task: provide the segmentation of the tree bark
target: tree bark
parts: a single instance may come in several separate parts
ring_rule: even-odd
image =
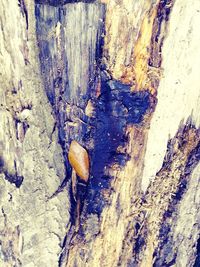
[[[0,41],[0,62],[1,83],[0,140],[1,148],[0,152],[1,166],[0,191],[1,189],[0,200],[1,205],[0,234],[1,245],[0,254],[0,266],[57,266],[60,250],[69,220],[69,197],[66,189],[54,198],[50,198],[57,189],[65,177],[65,169],[62,149],[58,142],[58,133],[50,104],[45,94],[39,63],[38,50],[35,27],[34,3],[20,1],[18,6],[18,1],[1,1],[0,16],[1,20]]]
[[[200,266],[199,243],[200,211],[199,206],[200,198],[199,173],[200,145],[199,110],[200,102],[199,79],[200,38],[198,27],[200,20],[200,5],[198,0],[155,0],[129,1],[125,0],[71,1],[37,0],[33,3],[27,0],[2,1],[0,12],[0,79],[1,83],[0,98],[0,207],[0,266],[60,266],[103,266],[146,266]],[[71,166],[68,157],[71,141],[77,141],[85,150],[75,156],[75,163],[83,167]],[[81,178],[80,171],[86,169],[83,158],[87,158],[87,152],[89,156],[89,180]]]

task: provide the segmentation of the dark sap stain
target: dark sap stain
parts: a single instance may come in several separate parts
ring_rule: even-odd
[[[38,5],[35,5],[35,16],[36,18],[40,17],[40,9]],[[36,21],[36,27],[37,25],[37,19]]]
[[[50,52],[49,45],[48,41],[44,41],[40,43],[42,44],[41,49],[40,60],[42,63],[42,60],[47,60],[50,56]]]
[[[90,155],[91,168],[90,175],[90,180],[87,188],[80,188],[80,192],[86,190],[86,205],[88,213],[101,213],[104,206],[108,204],[108,200],[104,197],[105,189],[108,196],[111,190],[110,184],[112,177],[108,176],[103,168],[116,164],[122,168],[130,158],[126,153],[122,153],[117,151],[118,146],[124,146],[128,142],[125,130],[128,124],[137,124],[141,122],[149,106],[149,94],[147,91],[131,93],[129,86],[113,80],[103,67],[101,69],[102,78],[101,89],[101,95],[96,100],[96,84],[98,79],[93,67],[89,71],[89,76],[91,81],[88,85],[88,89],[85,95],[81,95],[81,89],[77,88],[75,100],[71,95],[74,89],[70,87],[69,78],[67,73],[58,73],[56,67],[59,63],[58,59],[53,57],[55,52],[56,42],[51,38],[47,40],[47,35],[56,25],[59,20],[62,25],[64,15],[64,9],[60,5],[70,1],[47,1],[36,1],[36,3],[40,3],[58,6],[55,11],[53,16],[43,17],[43,13],[40,5],[35,5],[36,27],[40,57],[41,68],[45,86],[45,90],[49,100],[53,108],[59,135],[59,142],[63,149],[67,176],[66,180],[71,178],[71,170],[67,155],[70,144],[72,140],[76,140],[87,149]],[[104,42],[101,34],[105,31],[104,27],[105,13],[104,11],[102,17],[102,22],[99,22],[95,57],[97,62],[102,56],[102,49]],[[84,112],[88,99],[92,99],[95,102],[96,114],[95,118],[89,118],[85,116]],[[60,54],[63,54],[62,62],[66,71],[68,62],[67,61],[64,43],[64,32],[62,29],[61,34],[62,45]],[[78,120],[78,127],[70,126],[70,123]],[[70,112],[66,113],[66,103],[70,106]],[[76,204],[75,202],[72,208],[72,214]]]
[[[136,254],[138,254],[141,249],[145,244],[145,240],[143,236],[138,236],[136,240],[135,241],[133,248],[133,252]]]
[[[117,164],[121,169],[131,157],[126,153],[119,153],[116,149],[120,146],[124,147],[128,141],[125,134],[125,130],[128,124],[138,124],[142,121],[143,117],[150,105],[149,93],[146,91],[130,93],[130,86],[126,85],[114,80],[109,81],[102,81],[101,90],[101,94],[97,100],[96,107],[96,120],[94,140],[94,150],[91,156],[91,176],[88,188],[87,201],[87,212],[92,213],[100,213],[107,202],[103,196],[102,189],[107,189],[111,190],[110,185],[112,177],[105,175],[105,168]]]
[[[100,215],[104,207],[108,204],[108,200],[106,200],[103,194],[100,190],[99,188],[97,191],[96,187],[94,190],[91,185],[88,187],[88,191],[86,201],[86,211],[89,215],[91,213]]]
[[[163,243],[167,242],[169,231],[170,233],[170,225],[168,224],[163,224],[160,229],[159,238],[165,242]]]
[[[101,21],[99,21],[99,30],[97,34],[98,34],[97,38],[98,42],[96,42],[96,47],[95,58],[98,66],[101,70],[101,65],[103,54],[105,40],[104,42],[104,36],[106,35],[106,31],[105,27],[106,23],[106,4],[101,3],[102,13]]]

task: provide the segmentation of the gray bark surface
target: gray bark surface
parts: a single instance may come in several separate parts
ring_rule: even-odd
[[[0,49],[1,59],[0,74],[1,83],[0,98],[1,103],[0,120],[1,167],[0,190],[1,215],[0,220],[0,238],[1,242],[0,257],[0,266],[57,266],[63,240],[69,220],[69,198],[66,190],[50,200],[50,198],[65,178],[65,169],[61,146],[58,142],[58,132],[54,128],[55,120],[52,114],[52,109],[45,94],[43,82],[41,78],[35,28],[34,4],[27,3],[28,17],[28,26],[26,22],[26,18],[17,1],[2,1],[0,11],[1,23],[0,38],[1,42]]]

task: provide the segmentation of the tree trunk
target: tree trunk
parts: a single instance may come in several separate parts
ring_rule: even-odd
[[[26,0],[2,0],[0,11],[0,79],[1,83],[0,100],[0,266],[53,267],[86,266],[90,267],[133,266],[143,267],[174,266],[200,266],[200,243],[199,238],[200,216],[200,188],[199,183],[200,163],[200,118],[199,114],[200,98],[199,83],[200,36],[199,32],[200,16],[200,0],[147,0],[135,1],[121,0],[75,1],[35,0],[35,2]],[[89,180],[82,172],[87,171],[87,155],[89,155]],[[77,151],[69,147],[73,140],[78,142]],[[69,148],[72,154],[73,160],[68,159]]]

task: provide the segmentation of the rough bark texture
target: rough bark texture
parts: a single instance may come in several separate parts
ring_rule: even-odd
[[[132,1],[126,0],[94,1],[68,1],[38,0],[34,4],[24,0],[13,0],[8,2],[3,0],[0,9],[0,79],[1,83],[0,98],[0,201],[1,209],[0,232],[0,266],[81,266],[145,266],[199,266],[200,187],[199,182],[200,164],[200,148],[199,109],[200,103],[199,80],[200,36],[198,31],[200,20],[200,5],[198,0],[165,0]],[[90,160],[90,173],[88,183],[83,181],[73,172],[68,159],[69,146],[74,139],[87,150]]]
[[[61,146],[58,142],[58,131],[54,128],[55,121],[52,113],[52,109],[45,94],[44,86],[41,77],[35,28],[34,3],[24,3],[18,6],[18,1],[2,1],[0,11],[1,24],[0,37],[1,42],[0,51],[1,62],[0,69],[1,88],[0,93],[1,108],[0,115],[0,142],[1,148],[0,152],[1,166],[0,193],[1,205],[0,234],[1,245],[0,254],[0,266],[57,266],[63,240],[69,220],[69,199],[67,189],[54,198],[49,199],[65,178],[65,169]]]

